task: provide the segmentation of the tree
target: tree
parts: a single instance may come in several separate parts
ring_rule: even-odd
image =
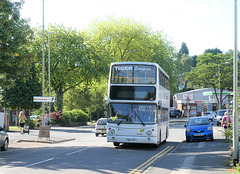
[[[87,85],[83,85],[79,86],[74,89],[70,90],[65,94],[64,101],[64,110],[71,110],[76,108],[80,108],[86,112],[90,115],[90,119],[93,119],[92,114],[96,112],[97,116],[93,116],[95,117],[93,118],[97,120],[100,116],[100,113],[104,113],[103,112],[105,101],[104,99],[106,95],[107,97],[107,79],[102,79],[101,82],[93,81],[92,80],[91,86]]]
[[[62,110],[63,96],[68,90],[73,89],[77,86],[83,84],[90,84],[92,79],[96,79],[101,74],[102,70],[101,62],[101,57],[95,54],[94,49],[91,45],[86,44],[84,38],[85,37],[84,33],[78,32],[73,29],[64,27],[63,25],[50,25],[47,31],[45,31],[45,35],[47,35],[48,31],[54,31],[55,33],[51,35],[51,66],[50,64],[51,72],[51,90],[55,92],[57,100],[56,110]],[[32,51],[33,50],[37,58],[41,63],[42,55],[41,51],[42,47],[42,29],[37,27],[36,32],[35,40]],[[40,73],[42,68],[42,64],[38,64],[39,71]],[[48,67],[46,65],[46,73]],[[40,75],[39,73],[41,79],[42,77],[41,72]],[[45,46],[49,46],[46,43]],[[49,55],[47,53],[46,57]]]
[[[33,33],[28,24],[28,21],[20,18],[20,10],[23,4],[23,0],[19,2],[12,2],[9,0],[2,0],[0,3],[0,86],[3,87],[9,84],[9,80],[13,77],[27,78],[31,66],[26,65],[32,62],[31,56],[29,53],[28,49]]]
[[[153,62],[157,63],[169,74],[171,81],[171,91],[175,91],[175,85],[173,85],[175,81],[173,70],[173,59],[176,55],[175,53],[175,49],[172,45],[172,43],[168,41],[166,36],[161,32],[153,32],[150,28],[143,24],[129,19],[122,18],[118,19],[113,18],[109,18],[104,21],[96,21],[92,24],[87,32],[89,33],[89,37],[88,44],[92,45],[95,49],[98,55],[102,57],[105,65],[107,65],[107,69],[111,62],[126,61],[136,61]],[[106,78],[108,78],[108,69],[105,75]]]
[[[216,98],[222,107],[222,93],[224,89],[226,89],[231,90],[232,88],[233,81],[232,72],[232,66],[233,62],[232,51],[230,51],[224,54],[220,53],[219,52],[216,56],[212,53],[205,53],[197,57],[197,65],[195,69],[187,74],[186,79],[191,83],[189,84],[195,88],[207,87],[211,87],[214,89]],[[217,91],[219,84],[219,75],[218,66],[220,66],[220,85],[221,83],[220,92],[220,100],[219,100],[217,95]]]
[[[206,49],[204,53],[212,53],[213,55],[217,55],[219,53],[223,53],[220,49],[216,48],[214,49]]]
[[[180,62],[180,67],[181,65],[183,72],[182,70],[182,74],[179,75],[179,86],[182,86],[183,90],[181,91],[187,91],[187,85],[188,81],[186,79],[186,73],[191,71],[193,68],[193,61],[194,61],[192,57],[188,55],[184,54],[183,55]]]
[[[181,49],[179,51],[178,56],[180,59],[183,55],[184,54],[188,55],[189,53],[188,47],[187,46],[185,42],[182,42]]]
[[[18,116],[18,114],[20,110],[27,110],[38,109],[42,106],[40,105],[42,104],[33,102],[33,97],[36,96],[41,96],[42,87],[40,82],[39,84],[39,80],[36,76],[36,70],[34,66],[31,68],[30,75],[31,76],[27,81],[23,81],[23,80],[18,78],[14,78],[12,79],[14,82],[14,86],[9,87],[5,89],[2,93],[2,98],[1,105],[12,109],[16,109],[17,113]],[[18,122],[18,118],[17,116],[16,123]]]

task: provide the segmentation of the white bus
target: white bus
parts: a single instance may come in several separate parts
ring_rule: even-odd
[[[157,63],[135,62],[118,62],[116,63],[112,63],[110,67],[108,90],[107,109],[108,122],[107,129],[107,142],[113,142],[113,146],[118,146],[122,143],[134,143],[153,144],[156,148],[162,142],[166,142],[169,134],[169,117],[170,95],[169,87],[170,88],[169,76]]]

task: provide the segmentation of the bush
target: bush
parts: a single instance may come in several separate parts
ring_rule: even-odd
[[[76,119],[77,122],[87,122],[89,119],[90,118],[88,114],[81,110],[75,109],[71,111],[73,118]]]
[[[89,119],[90,118],[88,114],[83,111],[78,109],[76,109],[69,111],[65,111],[62,113],[60,112],[56,113],[52,113],[51,116],[51,121],[52,119],[51,123],[54,124],[58,124],[62,126],[65,126],[71,124],[72,122],[76,122],[87,123],[87,122]]]
[[[54,124],[64,125],[64,120],[65,122],[64,117],[61,111],[60,111],[58,112],[51,113],[51,123]]]
[[[28,119],[29,129],[33,129],[39,127],[40,123],[38,121],[34,120]]]

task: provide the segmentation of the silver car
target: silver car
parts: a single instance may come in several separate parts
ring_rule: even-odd
[[[97,138],[99,134],[103,135],[106,134],[107,130],[106,132],[107,128],[107,118],[102,118],[98,119],[98,120],[95,126],[95,134]]]
[[[6,130],[0,126],[0,147],[2,151],[4,151],[8,150],[9,140],[8,134],[4,131]]]
[[[207,117],[212,121],[216,118],[216,113],[213,111],[206,111],[208,112],[203,112],[202,116]]]

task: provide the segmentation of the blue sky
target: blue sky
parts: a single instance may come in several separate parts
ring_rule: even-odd
[[[234,48],[234,0],[44,0],[44,5],[45,9],[44,18],[46,28],[49,23],[55,24],[62,24],[65,26],[79,29],[86,28],[91,24],[94,19],[105,19],[110,16],[118,18],[121,17],[131,18],[144,23],[156,31],[162,31],[168,36],[168,40],[172,41],[177,50],[180,49],[182,42],[186,42],[190,55],[199,55],[209,48],[219,48],[224,52]],[[21,13],[22,18],[31,18],[30,26],[35,27],[43,24],[43,0],[26,0]]]

